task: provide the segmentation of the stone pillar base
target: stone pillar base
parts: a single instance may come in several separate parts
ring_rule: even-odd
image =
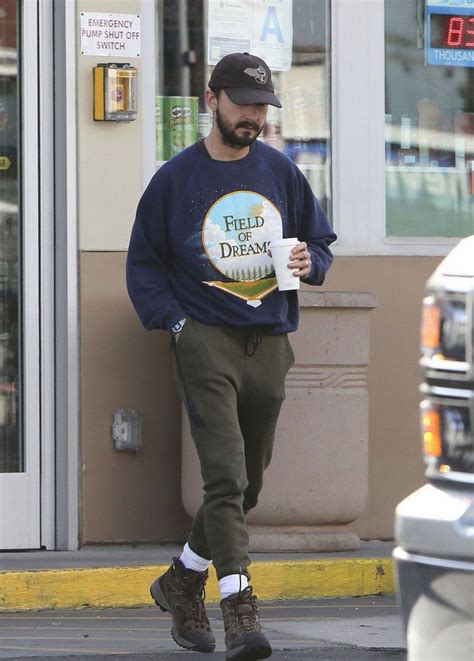
[[[356,533],[341,529],[337,526],[255,526],[249,525],[250,552],[324,552],[357,550],[360,546],[360,538]]]
[[[286,397],[278,422],[272,461],[266,472],[257,507],[247,514],[251,550],[267,552],[325,552],[355,550],[361,546],[359,538],[348,526],[364,512],[367,502],[368,478],[368,403],[367,370],[369,359],[369,313],[377,304],[372,294],[360,292],[327,292],[307,291],[303,289],[299,294],[301,313],[300,328],[291,338],[295,355],[295,364],[290,370],[285,381]],[[186,415],[182,427],[182,500],[187,512],[194,517],[202,499],[202,480],[199,463]]]

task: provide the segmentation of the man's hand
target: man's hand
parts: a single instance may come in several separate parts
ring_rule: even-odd
[[[296,277],[304,278],[310,275],[312,268],[311,255],[307,248],[306,242],[300,242],[291,250],[291,260],[287,267],[293,270]]]

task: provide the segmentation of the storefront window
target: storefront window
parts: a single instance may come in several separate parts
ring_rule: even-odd
[[[386,77],[385,102],[387,235],[397,237],[462,237],[474,233],[474,1],[472,0],[385,0]]]
[[[20,234],[18,208],[19,196],[18,165],[18,88],[17,9],[15,0],[2,0],[0,7],[0,472],[21,472],[23,468],[23,451],[19,415],[19,392],[21,365],[19,326],[20,315],[19,300],[19,248]]]
[[[204,95],[213,65],[227,53],[248,51],[265,59],[272,70],[275,90],[283,105],[282,111],[269,106],[267,123],[259,139],[285,153],[296,162],[311,183],[314,192],[330,217],[331,211],[330,127],[330,89],[329,0],[157,0],[156,156],[157,166],[209,132],[212,120]]]

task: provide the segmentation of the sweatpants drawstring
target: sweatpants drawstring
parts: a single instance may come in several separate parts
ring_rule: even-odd
[[[257,348],[262,342],[262,333],[259,327],[249,327],[245,329],[245,352],[248,357],[252,357],[255,353]]]

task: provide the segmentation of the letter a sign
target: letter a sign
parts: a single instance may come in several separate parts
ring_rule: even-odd
[[[233,0],[209,0],[208,42],[208,64],[215,64],[224,56],[233,52],[248,51],[263,58],[272,70],[287,70],[291,68],[293,37],[292,12],[292,0],[242,0],[238,3]]]

